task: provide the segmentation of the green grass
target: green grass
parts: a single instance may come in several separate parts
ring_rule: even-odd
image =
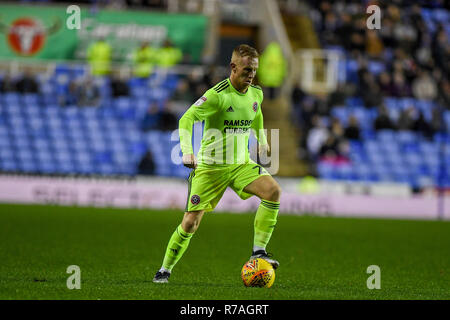
[[[182,217],[179,211],[162,211],[61,207],[51,206],[0,205],[0,299],[244,299],[450,299],[450,222],[333,218],[280,215],[269,248],[282,265],[277,271],[274,287],[268,289],[243,287],[240,277],[241,267],[250,255],[253,235],[253,214],[228,214],[210,213],[205,216],[187,251],[174,270],[168,285],[151,283],[152,277],[161,264],[168,239]],[[78,265],[81,269],[81,290],[69,290],[66,286],[67,275],[66,268],[70,265]],[[381,269],[381,290],[368,290],[365,284],[370,275],[365,272],[369,265],[378,265]]]

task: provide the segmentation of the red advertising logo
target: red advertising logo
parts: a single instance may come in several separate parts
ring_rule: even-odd
[[[9,28],[0,22],[0,30],[6,29],[8,43],[12,50],[19,55],[24,56],[32,56],[39,52],[44,46],[47,35],[51,35],[59,29],[61,24],[60,21],[55,21],[51,27],[44,27],[40,20],[28,17],[22,17],[13,21]]]

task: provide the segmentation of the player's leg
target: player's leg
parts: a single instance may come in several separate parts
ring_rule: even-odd
[[[261,202],[256,213],[254,221],[254,239],[253,244],[252,257],[261,257],[267,259],[276,269],[279,265],[278,261],[273,259],[267,254],[266,249],[272,235],[277,219],[280,203],[281,188],[272,176],[263,168],[255,163],[251,163],[243,166],[238,169],[237,176],[232,187],[242,199],[246,199],[253,195],[255,195],[261,199]]]
[[[167,282],[169,276],[173,268],[180,259],[188,247],[191,239],[198,227],[204,214],[204,209],[199,211],[185,212],[181,224],[177,226],[171,237],[167,246],[162,265],[160,269],[155,276],[153,282]]]
[[[261,200],[261,202],[256,213],[254,221],[254,232],[253,255],[266,252],[266,247],[269,242],[276,224],[280,203],[281,188],[272,176],[266,175],[257,179],[244,188],[244,192],[258,196]]]
[[[218,169],[213,170],[202,168],[198,168],[192,171],[188,180],[189,184],[187,202],[184,216],[181,223],[173,233],[167,246],[162,266],[155,276],[153,282],[167,282],[173,267],[180,259],[186,250],[193,235],[197,229],[205,212],[213,210],[222,196],[229,182],[220,178],[225,174]],[[212,186],[211,181],[215,181]]]

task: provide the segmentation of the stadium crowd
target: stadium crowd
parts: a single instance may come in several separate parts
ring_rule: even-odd
[[[345,107],[350,99],[370,110],[374,111],[372,121],[368,129],[377,130],[387,129],[394,130],[410,130],[418,132],[431,139],[435,133],[445,130],[443,112],[450,109],[450,85],[449,80],[450,62],[450,47],[448,39],[449,22],[445,13],[441,16],[435,13],[432,19],[429,12],[439,13],[439,8],[444,7],[444,1],[427,1],[424,9],[417,3],[402,0],[388,1],[323,1],[307,1],[311,9],[309,13],[322,47],[341,51],[347,59],[356,62],[355,72],[332,94],[324,96],[305,94],[297,84],[291,95],[296,124],[300,126],[304,134],[301,143],[299,156],[310,161],[333,159],[338,162],[348,160],[348,141],[360,139],[360,124],[355,116],[351,117],[344,123],[333,115],[333,108]],[[435,106],[428,117],[412,104],[404,107],[398,117],[393,117],[390,108],[385,102],[391,98],[411,98],[411,101],[429,101]],[[382,11],[381,29],[369,30],[366,25],[365,7],[371,4],[379,5]],[[427,6],[438,10],[428,10]]]

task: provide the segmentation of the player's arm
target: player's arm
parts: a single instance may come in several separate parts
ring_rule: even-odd
[[[268,144],[266,136],[264,132],[263,114],[262,113],[261,108],[261,104],[260,102],[259,107],[257,113],[251,126],[254,131],[256,137],[258,141],[259,147],[259,153],[260,155],[264,153],[267,154],[270,152],[270,148]],[[262,96],[261,98],[261,103],[262,101]]]
[[[196,168],[197,164],[197,161],[193,152],[192,141],[192,136],[193,124],[198,121],[202,121],[214,115],[219,109],[219,98],[217,94],[214,90],[208,90],[205,94],[194,103],[184,114],[179,121],[179,126],[180,144],[183,155],[182,161],[184,165],[190,168]]]

